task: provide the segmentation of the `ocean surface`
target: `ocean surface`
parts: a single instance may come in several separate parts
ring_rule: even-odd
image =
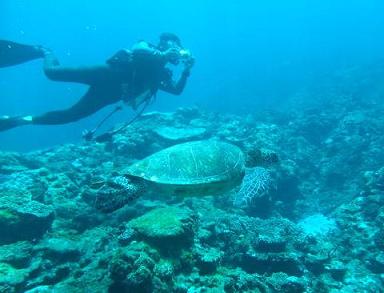
[[[165,292],[187,293],[220,292],[317,292],[383,292],[384,284],[384,33],[384,1],[303,1],[216,1],[132,0],[90,1],[0,0],[0,39],[31,45],[40,45],[53,51],[63,66],[101,65],[122,48],[129,49],[141,39],[156,45],[162,32],[175,33],[196,59],[185,89],[180,96],[159,91],[154,101],[133,123],[126,125],[138,112],[126,106],[107,120],[95,133],[98,140],[84,141],[83,130],[93,130],[116,106],[111,105],[90,116],[73,123],[49,126],[23,126],[0,133],[0,293]],[[42,58],[14,66],[0,68],[0,117],[35,115],[71,107],[88,90],[85,85],[48,80],[44,73]],[[177,78],[183,69],[181,64],[170,67]]]

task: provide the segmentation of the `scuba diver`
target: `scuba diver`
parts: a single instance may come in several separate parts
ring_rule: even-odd
[[[41,46],[29,46],[8,41],[0,40],[0,67],[11,66],[39,58],[44,58],[44,73],[50,80],[79,83],[89,85],[89,89],[79,101],[68,109],[49,112],[41,115],[31,116],[18,116],[14,117],[0,116],[0,132],[24,125],[53,125],[70,123],[86,117],[109,105],[116,103],[122,100],[134,109],[150,100],[160,90],[177,95],[181,94],[185,86],[195,60],[188,50],[184,49],[179,38],[173,33],[163,33],[157,46],[141,40],[133,46],[131,50],[123,49],[107,60],[105,64],[87,67],[65,67],[60,65],[57,59],[50,50]],[[184,66],[180,78],[175,81],[172,77],[172,71],[165,65],[169,64],[178,65],[181,61]]]

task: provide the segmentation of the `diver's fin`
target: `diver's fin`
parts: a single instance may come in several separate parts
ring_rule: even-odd
[[[27,125],[32,123],[32,118],[31,116],[17,117],[2,116],[1,118],[0,116],[0,132],[3,131],[4,131],[17,127],[24,125]]]
[[[23,63],[32,60],[44,57],[44,51],[41,47],[21,44],[5,40],[0,40],[0,67],[5,67]]]

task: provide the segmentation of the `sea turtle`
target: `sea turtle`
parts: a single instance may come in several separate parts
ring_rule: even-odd
[[[155,191],[159,194],[170,194],[186,196],[191,195],[213,195],[223,193],[232,189],[240,184],[245,174],[245,161],[243,152],[236,146],[225,142],[213,140],[202,140],[178,144],[155,153],[137,162],[126,168],[121,172],[121,176],[116,177],[112,182],[108,182],[98,189],[97,198],[95,205],[97,209],[107,212],[113,211],[123,206],[130,201],[140,196],[143,192],[148,190]]]

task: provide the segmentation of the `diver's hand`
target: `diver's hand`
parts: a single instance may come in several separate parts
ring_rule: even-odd
[[[190,72],[192,68],[193,67],[195,62],[195,58],[191,55],[189,58],[184,60],[183,63],[184,67],[183,72],[184,75],[189,76],[190,74]]]
[[[188,59],[184,60],[183,65],[184,63],[184,69],[187,70],[192,70],[190,69],[194,66],[195,62],[195,58],[191,55]]]
[[[178,59],[180,56],[180,51],[175,48],[170,48],[162,53],[162,57],[167,61]]]

